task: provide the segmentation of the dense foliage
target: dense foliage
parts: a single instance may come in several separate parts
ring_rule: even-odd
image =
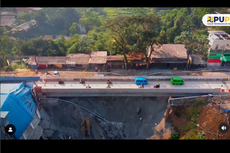
[[[34,55],[59,56],[66,55],[70,53],[88,53],[92,51],[106,50],[114,54],[121,54],[126,55],[128,51],[138,51],[146,53],[147,47],[154,43],[162,44],[167,43],[183,43],[190,53],[207,53],[207,43],[206,39],[208,35],[207,28],[203,25],[201,20],[203,15],[208,13],[212,13],[216,10],[224,12],[227,8],[158,8],[128,8],[44,8],[36,12],[20,13],[17,17],[17,22],[20,24],[35,18],[37,25],[31,27],[28,31],[19,32],[14,34],[7,33],[8,27],[0,27],[0,42],[1,66],[5,66],[6,62],[7,56],[12,55]],[[44,35],[62,35],[61,39],[55,40],[43,40]],[[230,27],[216,27],[216,29],[230,32]],[[64,36],[69,36],[73,38],[65,40]],[[146,55],[146,61],[148,61],[147,53]],[[16,11],[12,7],[12,11]]]

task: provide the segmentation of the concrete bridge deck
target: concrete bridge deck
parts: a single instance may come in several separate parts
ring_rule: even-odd
[[[87,81],[85,85],[81,84],[76,81],[69,81],[62,85],[61,85],[56,82],[49,82],[45,83],[41,82],[36,82],[37,85],[42,87],[42,93],[47,97],[78,97],[101,96],[157,96],[190,96],[194,95],[215,94],[213,95],[220,94],[225,94],[230,92],[228,88],[230,85],[230,81],[186,81],[184,85],[171,85],[169,81],[149,81],[149,84],[144,87],[145,88],[140,88],[136,85],[135,85],[133,81],[123,81],[121,82],[117,81],[113,81],[111,88],[107,88],[106,89],[107,85],[105,81]],[[153,88],[155,84],[160,84],[161,86],[159,89]],[[91,88],[87,90],[86,85],[90,84]]]

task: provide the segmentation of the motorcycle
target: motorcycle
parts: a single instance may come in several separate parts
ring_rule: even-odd
[[[91,86],[87,85],[86,88],[91,88]]]
[[[109,80],[107,80],[107,84],[111,84],[113,83]]]
[[[158,84],[159,85],[155,85],[154,88],[160,88],[160,85]]]
[[[57,82],[60,84],[64,84],[64,81],[60,80]]]
[[[85,84],[85,81],[84,80],[80,80],[79,83],[84,84]]]

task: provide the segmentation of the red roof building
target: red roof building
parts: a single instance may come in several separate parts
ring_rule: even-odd
[[[51,39],[53,39],[54,36],[52,35],[45,35],[44,38],[44,40]]]
[[[36,11],[34,9],[26,7],[17,7],[16,10],[19,11],[33,12]]]

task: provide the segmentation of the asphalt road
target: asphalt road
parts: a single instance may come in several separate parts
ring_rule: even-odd
[[[212,89],[217,88],[228,89],[230,86],[230,81],[224,81],[226,82],[226,86],[222,81],[186,81],[184,85],[170,85],[172,84],[168,81],[151,81],[147,83],[149,84],[144,86],[144,89],[150,89],[154,87],[155,85],[160,84],[160,88],[163,89]],[[67,81],[69,82],[65,82],[65,84],[58,84],[58,82],[47,82],[46,84],[42,82],[36,82],[37,85],[40,86],[45,89],[81,89],[86,88],[86,85],[90,85],[92,89],[103,89],[107,87],[107,83],[106,82],[98,81],[87,81],[85,85],[84,84],[80,84],[78,81],[72,82],[74,81]],[[112,88],[118,88],[125,89],[129,88],[134,89],[139,87],[133,82],[129,81],[125,82],[113,81],[111,87]]]

